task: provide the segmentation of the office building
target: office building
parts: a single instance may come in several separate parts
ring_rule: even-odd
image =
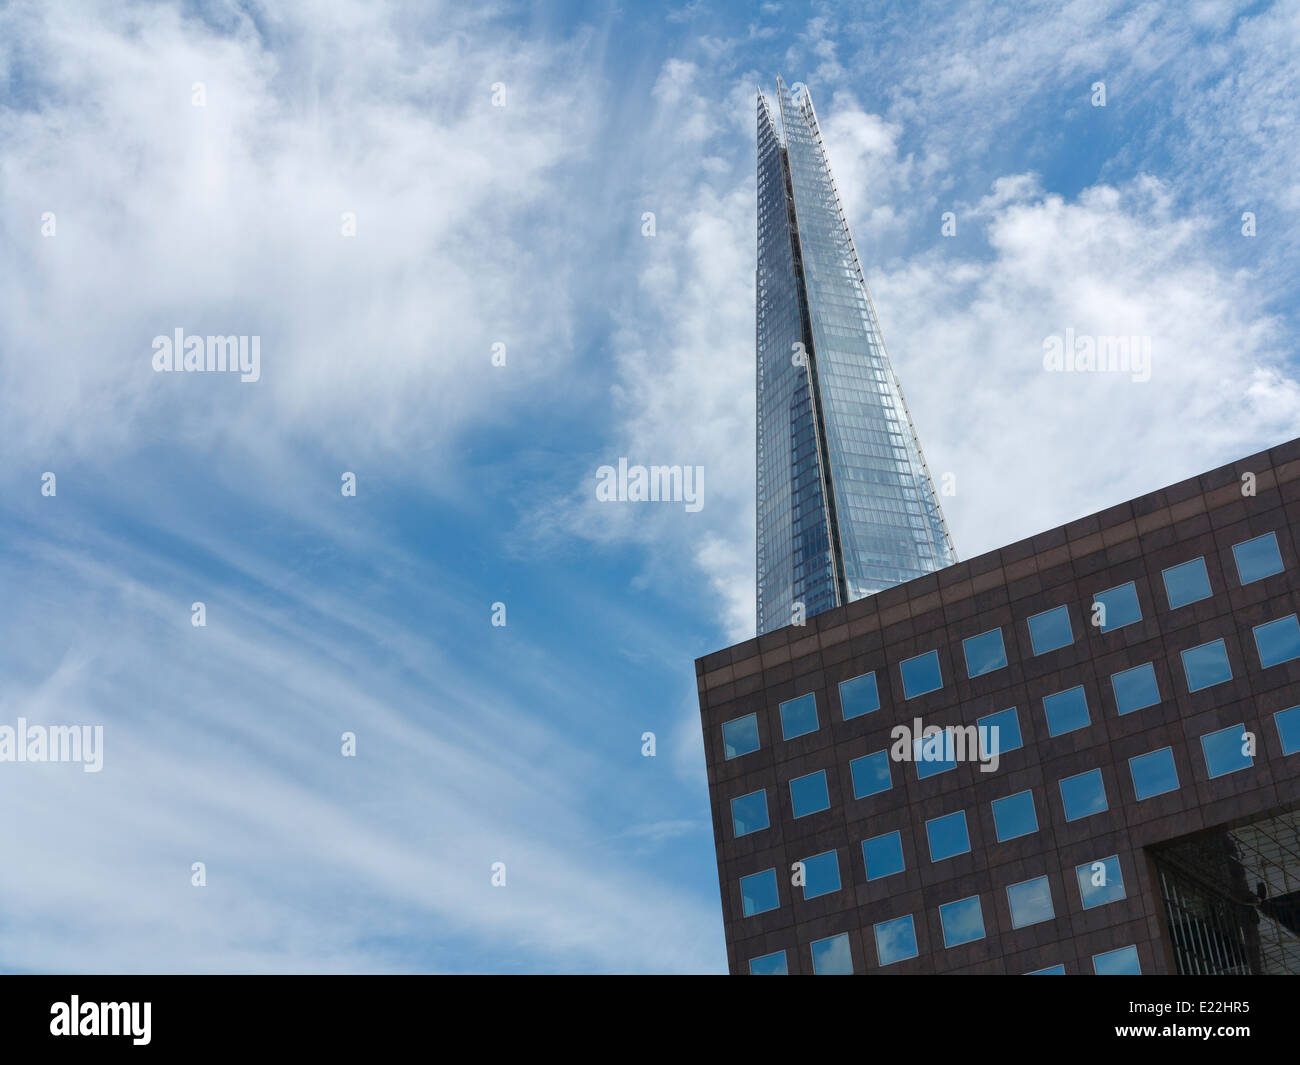
[[[785,626],[697,660],[697,674],[730,969],[734,973],[1238,974],[1300,971],[1300,438],[1256,455]]]

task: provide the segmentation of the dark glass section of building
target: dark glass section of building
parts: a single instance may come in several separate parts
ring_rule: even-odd
[[[808,617],[951,564],[955,559],[933,484],[885,347],[807,90],[795,96],[777,79],[780,132],[766,99],[758,98],[758,267],[756,276],[757,448],[757,601],[759,634],[792,623],[798,603]]]
[[[703,657],[696,664],[729,963],[732,973],[1273,974],[1300,970],[1300,621],[1300,444],[1299,439]],[[1181,574],[1195,571],[1197,594],[1181,595]],[[763,795],[762,818],[748,812],[756,792]]]
[[[1300,975],[1300,809],[1290,809],[1152,848],[1177,973],[1185,975]]]

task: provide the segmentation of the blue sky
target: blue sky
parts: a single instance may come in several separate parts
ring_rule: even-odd
[[[0,720],[103,725],[104,770],[0,762],[0,970],[723,972],[725,961],[692,660],[753,633],[753,405],[754,91],[782,76],[809,85],[878,311],[932,470],[957,485],[944,504],[959,556],[968,557],[1296,435],[1296,239],[1300,200],[1300,18],[1293,7],[1260,3],[883,4],[397,5],[337,2],[299,5],[6,5],[0,23]],[[152,372],[151,342],[175,330],[261,337],[262,379]],[[1152,379],[1043,373],[1043,338],[1065,332],[1151,337]],[[596,502],[595,470],[619,460],[705,467],[705,506]],[[340,756],[342,732],[357,733],[357,757]],[[207,887],[191,887],[192,862],[206,862]],[[340,495],[342,472],[357,474],[356,498]],[[206,603],[207,626],[191,626],[191,602]],[[506,863],[506,887],[491,886],[492,862]],[[491,626],[492,603],[506,603],[507,626]]]

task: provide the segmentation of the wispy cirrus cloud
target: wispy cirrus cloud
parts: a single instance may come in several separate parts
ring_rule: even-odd
[[[552,240],[564,225],[556,181],[587,150],[593,119],[588,89],[572,69],[584,42],[535,43],[481,15],[444,4],[421,15],[402,5],[346,3],[306,9],[214,8],[207,19],[165,5],[9,6],[3,15],[4,63],[13,95],[0,114],[6,208],[0,254],[8,309],[0,326],[5,392],[0,431],[29,449],[58,446],[89,454],[106,442],[119,449],[160,434],[196,442],[219,437],[225,447],[273,434],[349,453],[436,447],[477,421],[499,416],[499,403],[544,389],[564,367],[572,309],[564,279],[569,263]],[[260,335],[264,375],[256,388],[225,388],[151,373],[151,340],[179,326],[191,333]],[[492,344],[515,351],[510,373],[493,375]],[[532,283],[544,271],[552,285]]]
[[[104,725],[104,771],[92,776],[55,764],[6,765],[0,775],[0,847],[25,859],[0,888],[0,907],[26,930],[7,939],[0,968],[57,971],[390,971],[395,970],[696,971],[714,966],[715,911],[662,878],[651,892],[626,863],[691,826],[668,817],[649,830],[639,820],[662,807],[609,760],[599,736],[570,728],[572,694],[600,690],[597,677],[554,666],[545,686],[520,669],[504,679],[497,668],[502,652],[519,664],[542,654],[525,636],[491,630],[484,613],[481,640],[452,656],[441,645],[466,612],[466,590],[370,529],[368,556],[352,555],[357,579],[344,588],[290,571],[263,549],[227,541],[199,515],[156,530],[162,553],[93,530],[106,502],[67,499],[59,519],[27,511],[35,526],[3,527],[10,544],[35,533],[30,547],[7,553],[0,572],[28,626],[7,634],[8,685],[0,701],[0,720]],[[277,531],[326,556],[346,554],[354,523],[298,525],[263,515]],[[448,620],[422,634],[403,613],[412,601]],[[81,932],[74,940],[52,934],[71,914]],[[206,626],[191,624],[192,598],[205,601]],[[612,830],[630,841],[628,848],[596,847]],[[400,591],[381,577],[390,564],[404,573]],[[195,860],[206,865],[206,887],[189,882]],[[193,560],[220,556],[223,578]],[[491,883],[495,862],[504,862],[506,886]],[[356,757],[342,755],[345,733],[355,735]],[[590,788],[604,793],[599,808],[586,803]]]
[[[523,463],[513,441],[540,417],[575,403],[576,332],[590,332],[570,271],[589,270],[585,240],[573,239],[600,124],[601,33],[588,27],[546,36],[500,10],[344,3],[321,8],[9,5],[0,16],[0,61],[12,93],[0,111],[4,241],[0,242],[0,430],[9,460],[4,476],[1,718],[103,723],[106,765],[91,787],[55,765],[2,766],[0,850],[16,858],[0,887],[1,968],[22,971],[701,971],[722,965],[715,874],[705,839],[669,868],[643,858],[642,843],[595,846],[638,824],[670,823],[702,800],[697,778],[680,786],[676,707],[666,712],[624,686],[652,670],[615,661],[619,640],[689,667],[689,653],[572,581],[572,595],[545,589],[546,574],[502,549],[514,508],[554,474]],[[188,333],[261,336],[261,381],[152,373],[151,340],[179,326]],[[660,729],[662,759],[640,758],[643,730]],[[510,627],[490,626],[495,601],[509,603]],[[342,470],[358,474],[358,497],[340,496]],[[207,863],[207,887],[190,885],[191,862]],[[41,472],[57,473],[57,495],[39,494]],[[190,625],[191,602],[205,602],[208,625]],[[346,731],[357,733],[357,758],[341,756]],[[494,861],[506,863],[507,887],[490,883]],[[506,344],[507,367],[491,365],[494,343]]]

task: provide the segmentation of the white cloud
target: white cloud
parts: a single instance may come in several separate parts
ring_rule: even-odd
[[[575,46],[526,44],[506,31],[469,34],[479,16],[443,9],[438,34],[412,33],[406,8],[340,2],[306,11],[268,12],[262,27],[231,11],[237,29],[218,31],[169,7],[10,5],[0,17],[4,59],[18,97],[0,115],[7,206],[0,263],[11,310],[0,319],[5,382],[0,431],[36,454],[65,445],[83,454],[157,437],[252,445],[272,433],[350,454],[436,446],[510,396],[536,395],[568,361],[567,259],[548,245],[564,219],[554,175],[584,150],[592,110]],[[263,379],[256,384],[153,374],[151,340],[179,326],[192,333],[260,335]],[[490,344],[502,340],[515,355],[508,374],[492,374]],[[39,221],[46,210],[57,215],[57,236],[42,237]],[[357,215],[355,239],[340,235],[344,211]],[[506,107],[492,106],[492,85],[504,82]],[[191,106],[195,82],[203,82],[207,106]],[[535,285],[543,263],[553,288]],[[521,357],[542,348],[547,360]]]
[[[946,255],[942,244],[893,271],[877,273],[873,287],[884,330],[934,473],[956,472],[958,495],[943,501],[959,554],[969,557],[1286,439],[1300,414],[1295,383],[1285,363],[1280,326],[1262,310],[1253,276],[1216,269],[1207,256],[1207,224],[1176,213],[1165,185],[1140,177],[1121,189],[1102,186],[1086,190],[1075,202],[1035,194],[1033,182],[1012,178],[985,206],[993,258],[965,260]],[[1077,335],[1151,337],[1151,381],[1139,384],[1124,374],[1047,373],[1043,369],[1044,340],[1069,328]],[[1005,191],[1013,186],[1029,198],[1013,201]]]
[[[671,59],[664,64],[652,90],[651,94],[667,106],[675,106],[680,103],[683,97],[693,82],[698,69],[694,63],[678,59]]]
[[[671,545],[667,552],[655,552],[649,564],[656,585],[666,594],[691,586],[693,571],[709,574],[710,590],[723,603],[729,632],[739,637],[753,628],[754,473],[752,455],[754,389],[752,363],[753,303],[752,218],[755,207],[752,189],[733,188],[721,196],[709,185],[694,189],[671,180],[657,188],[653,201],[672,208],[662,213],[657,237],[646,242],[644,263],[637,277],[639,297],[625,306],[615,344],[618,374],[611,396],[620,428],[609,453],[591,456],[590,474],[567,500],[530,517],[529,527],[558,529],[603,543],[629,539],[644,544]],[[688,514],[681,505],[596,502],[594,487],[596,466],[615,463],[626,456],[630,464],[690,465],[704,467],[704,508]]]
[[[854,235],[859,242],[867,242],[880,231],[900,222],[903,215],[912,215],[921,205],[908,203],[905,193],[912,184],[912,159],[899,157],[898,141],[901,130],[898,125],[863,110],[853,95],[841,89],[830,101],[823,117],[821,101],[815,101],[827,151],[846,212],[853,219],[869,215],[868,225]],[[859,250],[867,255],[865,247]]]

